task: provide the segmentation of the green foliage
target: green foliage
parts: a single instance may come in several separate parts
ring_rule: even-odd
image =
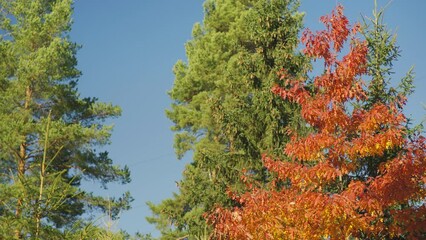
[[[365,19],[361,31],[368,45],[368,75],[371,76],[368,92],[368,101],[363,108],[368,109],[377,103],[390,104],[397,103],[399,108],[402,109],[408,97],[414,90],[414,86],[413,82],[414,78],[413,68],[411,68],[401,80],[397,88],[392,87],[391,79],[393,72],[393,63],[397,60],[400,55],[400,49],[396,42],[396,35],[390,32],[383,22],[384,14],[384,9],[378,9],[376,0],[372,18]],[[369,177],[375,177],[378,173],[378,168],[381,163],[389,160],[395,157],[397,152],[402,149],[397,149],[394,151],[389,151],[380,158],[369,158],[363,159],[364,163],[355,175],[358,178],[365,179]],[[412,135],[422,130],[422,125],[414,126],[409,126],[410,121],[408,118],[407,125],[407,136]]]
[[[77,79],[81,74],[76,68],[77,61],[75,56],[78,46],[70,41],[68,35],[71,26],[72,0],[0,0],[0,172],[0,235],[2,239],[14,236],[19,239],[25,237],[47,239],[63,239],[65,233],[77,226],[84,228],[85,224],[75,225],[81,217],[91,209],[106,210],[109,201],[80,189],[81,179],[98,181],[105,187],[108,182],[128,183],[130,179],[129,168],[115,166],[106,152],[97,153],[96,148],[109,143],[112,127],[103,123],[107,119],[119,116],[121,112],[120,108],[111,104],[98,102],[96,98],[81,98],[77,90]],[[111,202],[112,212],[116,214],[120,211],[128,208],[132,199],[128,192],[120,198]]]
[[[187,166],[183,174],[183,179],[179,184],[180,192],[170,199],[166,199],[158,205],[149,204],[154,215],[147,220],[155,224],[162,233],[163,240],[189,235],[189,239],[206,238],[210,232],[205,223],[203,213],[211,211],[216,204],[231,206],[235,203],[229,199],[226,193],[229,188],[239,192],[246,187],[241,179],[242,171],[246,170],[253,178],[267,182],[268,176],[261,163],[261,154],[266,153],[284,158],[282,151],[284,145],[287,141],[286,127],[292,124],[295,129],[302,131],[305,127],[299,117],[297,108],[281,100],[271,93],[271,87],[280,82],[276,74],[284,67],[293,76],[304,76],[307,65],[306,59],[296,52],[299,31],[302,26],[303,15],[297,12],[298,1],[288,0],[271,1],[263,0],[209,0],[204,3],[205,13],[203,24],[195,24],[193,31],[193,39],[186,44],[187,62],[178,61],[174,68],[175,80],[173,88],[169,93],[173,101],[171,109],[166,111],[167,115],[175,124],[173,129],[176,133],[174,146],[179,159],[188,151],[193,151],[193,162]]]
[[[378,10],[376,2],[376,6],[373,12],[373,18],[368,21],[364,21],[364,25],[362,29],[363,34],[368,44],[368,67],[369,75],[372,76],[371,83],[369,86],[369,103],[367,106],[371,107],[375,103],[387,103],[398,100],[399,101],[405,102],[406,97],[415,91],[413,83],[414,77],[413,69],[412,67],[402,79],[398,87],[396,88],[389,87],[393,68],[393,62],[397,60],[400,55],[400,50],[396,43],[396,35],[391,33],[383,22],[384,9]]]

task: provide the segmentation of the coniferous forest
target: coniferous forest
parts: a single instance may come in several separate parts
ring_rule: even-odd
[[[424,94],[414,95],[425,90],[424,60],[419,60],[425,50],[424,46],[408,45],[417,55],[416,60],[406,59],[398,41],[405,29],[390,27],[388,12],[400,12],[402,17],[410,15],[403,9],[393,9],[393,3],[376,0],[354,3],[336,2],[314,21],[310,17],[327,2],[317,1],[318,8],[304,8],[307,0],[199,0],[201,20],[186,35],[186,43],[181,41],[182,61],[170,51],[178,36],[178,32],[162,32],[163,26],[173,29],[175,22],[164,16],[186,11],[160,2],[139,1],[139,7],[148,9],[157,3],[165,12],[151,12],[150,19],[139,26],[128,16],[145,14],[129,5],[97,1],[83,3],[97,7],[97,11],[90,12],[90,22],[78,22],[87,12],[79,12],[79,0],[0,0],[0,239],[98,239],[102,240],[145,239],[185,240],[230,239],[426,239],[426,142],[423,125],[426,117]],[[149,69],[161,73],[170,71],[170,79],[156,81],[142,78]],[[420,23],[414,22],[409,25],[417,34],[403,39],[424,39],[426,34]],[[174,63],[172,70],[161,67],[148,69],[148,62],[156,64],[166,62],[169,56]],[[88,59],[85,49],[100,49],[95,58]],[[120,70],[124,64],[140,71],[140,75]],[[74,39],[87,39],[99,41],[86,46]],[[74,25],[84,30],[77,38],[74,34]],[[125,154],[114,153],[114,146],[121,146]],[[130,228],[150,224],[152,230]],[[155,86],[168,85],[159,95]],[[422,3],[410,3],[412,8],[421,9]],[[368,13],[350,9],[364,6]],[[130,132],[121,132],[125,125],[131,126]],[[174,138],[169,143],[162,131]],[[165,180],[175,188],[162,187]],[[409,103],[412,96],[416,96],[415,106]],[[149,171],[149,180],[139,181]],[[137,88],[130,84],[132,80],[139,81]],[[157,103],[167,97],[166,105]],[[177,158],[180,165],[171,165]]]

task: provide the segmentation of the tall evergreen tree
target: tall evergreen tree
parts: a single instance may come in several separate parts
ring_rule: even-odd
[[[70,234],[78,231],[83,214],[92,209],[110,210],[115,214],[122,209],[129,208],[130,196],[128,192],[108,206],[108,200],[85,191],[79,187],[82,179],[99,181],[103,186],[110,182],[128,183],[130,181],[129,170],[114,165],[106,152],[96,153],[96,147],[108,144],[112,127],[104,124],[103,120],[120,115],[120,108],[111,104],[98,102],[96,98],[81,98],[76,87],[80,73],[76,68],[77,61],[75,56],[78,46],[69,40],[68,34],[71,26],[72,0],[0,0],[0,168],[0,238],[9,239],[13,236],[18,239],[26,238],[61,239],[64,234]]]
[[[278,83],[277,74],[283,67],[293,75],[303,75],[307,64],[305,58],[295,52],[298,42],[298,33],[302,26],[303,14],[297,12],[298,0],[207,0],[204,5],[205,13],[203,24],[195,24],[193,31],[193,39],[186,44],[187,62],[178,61],[174,67],[175,81],[170,93],[173,103],[167,115],[175,124],[175,149],[179,159],[188,151],[193,151],[193,162],[185,167],[182,180],[179,184],[180,192],[156,205],[148,203],[154,215],[147,220],[155,224],[162,233],[164,239],[174,239],[188,235],[192,239],[207,237],[210,231],[205,222],[203,214],[213,209],[216,204],[228,206],[235,204],[227,196],[228,188],[238,192],[246,187],[239,177],[244,172],[256,179],[265,182],[269,178],[261,163],[261,154],[266,152],[283,158],[282,153],[283,146],[287,142],[286,127],[291,124],[300,124],[299,128],[304,128],[299,120],[297,108],[271,94],[271,87]]]

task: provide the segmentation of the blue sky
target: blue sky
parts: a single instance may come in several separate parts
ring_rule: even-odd
[[[185,59],[184,43],[191,39],[191,31],[194,23],[202,21],[203,15],[202,0],[75,0],[73,21],[73,28],[70,35],[73,40],[84,47],[78,52],[79,68],[83,73],[79,83],[79,90],[82,96],[94,96],[105,102],[111,102],[122,107],[123,113],[121,117],[111,121],[115,126],[110,146],[105,147],[117,164],[129,166],[132,172],[132,183],[125,185],[111,185],[108,191],[101,191],[96,185],[86,184],[89,189],[97,191],[106,196],[118,196],[122,191],[130,190],[135,199],[132,210],[122,213],[116,227],[132,233],[137,232],[158,234],[153,226],[149,225],[144,218],[150,214],[145,202],[150,201],[157,203],[166,198],[171,196],[173,191],[178,191],[174,182],[180,179],[184,165],[190,161],[189,157],[179,161],[174,155],[173,146],[173,132],[169,130],[172,124],[165,116],[164,112],[169,106],[171,102],[167,94],[173,83],[172,67],[178,59]],[[423,12],[426,8],[426,1],[422,0],[405,1],[395,0],[390,3],[385,14],[385,21],[390,29],[394,30],[398,36],[398,43],[402,51],[400,59],[394,66],[395,75],[394,79],[398,80],[414,64],[416,76],[415,80],[416,92],[410,97],[406,110],[406,115],[411,117],[417,122],[424,118],[426,113],[421,104],[426,104],[426,47],[424,43],[426,36],[426,16]],[[305,25],[312,29],[320,29],[319,17],[331,11],[337,3],[342,3],[351,22],[361,20],[361,16],[372,16],[373,0],[340,1],[332,0],[302,0],[301,11],[306,12]],[[381,6],[389,1],[379,1]]]

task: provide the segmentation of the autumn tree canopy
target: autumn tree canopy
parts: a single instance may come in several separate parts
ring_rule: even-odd
[[[351,26],[343,13],[343,6],[338,6],[330,15],[320,18],[326,29],[314,33],[308,29],[304,33],[301,40],[305,46],[304,53],[314,60],[325,62],[323,74],[310,79],[295,77],[284,68],[279,75],[285,86],[276,86],[272,88],[273,93],[300,106],[302,117],[314,131],[304,135],[288,129],[291,140],[283,149],[288,159],[276,160],[266,154],[262,157],[265,166],[276,178],[268,184],[268,190],[253,185],[252,190],[242,195],[230,194],[240,205],[231,209],[217,208],[209,218],[219,239],[344,239],[349,237],[378,239],[399,237],[413,239],[425,237],[426,222],[425,191],[426,178],[425,174],[426,166],[425,140],[423,136],[410,132],[406,124],[407,120],[402,112],[407,92],[404,88],[392,95],[384,95],[387,86],[382,77],[388,73],[379,74],[384,61],[377,57],[381,53],[390,54],[376,45],[376,57],[371,55],[376,40],[384,35],[367,36],[367,42],[358,37],[360,29],[358,24]],[[411,78],[403,78],[401,86],[407,86]]]

